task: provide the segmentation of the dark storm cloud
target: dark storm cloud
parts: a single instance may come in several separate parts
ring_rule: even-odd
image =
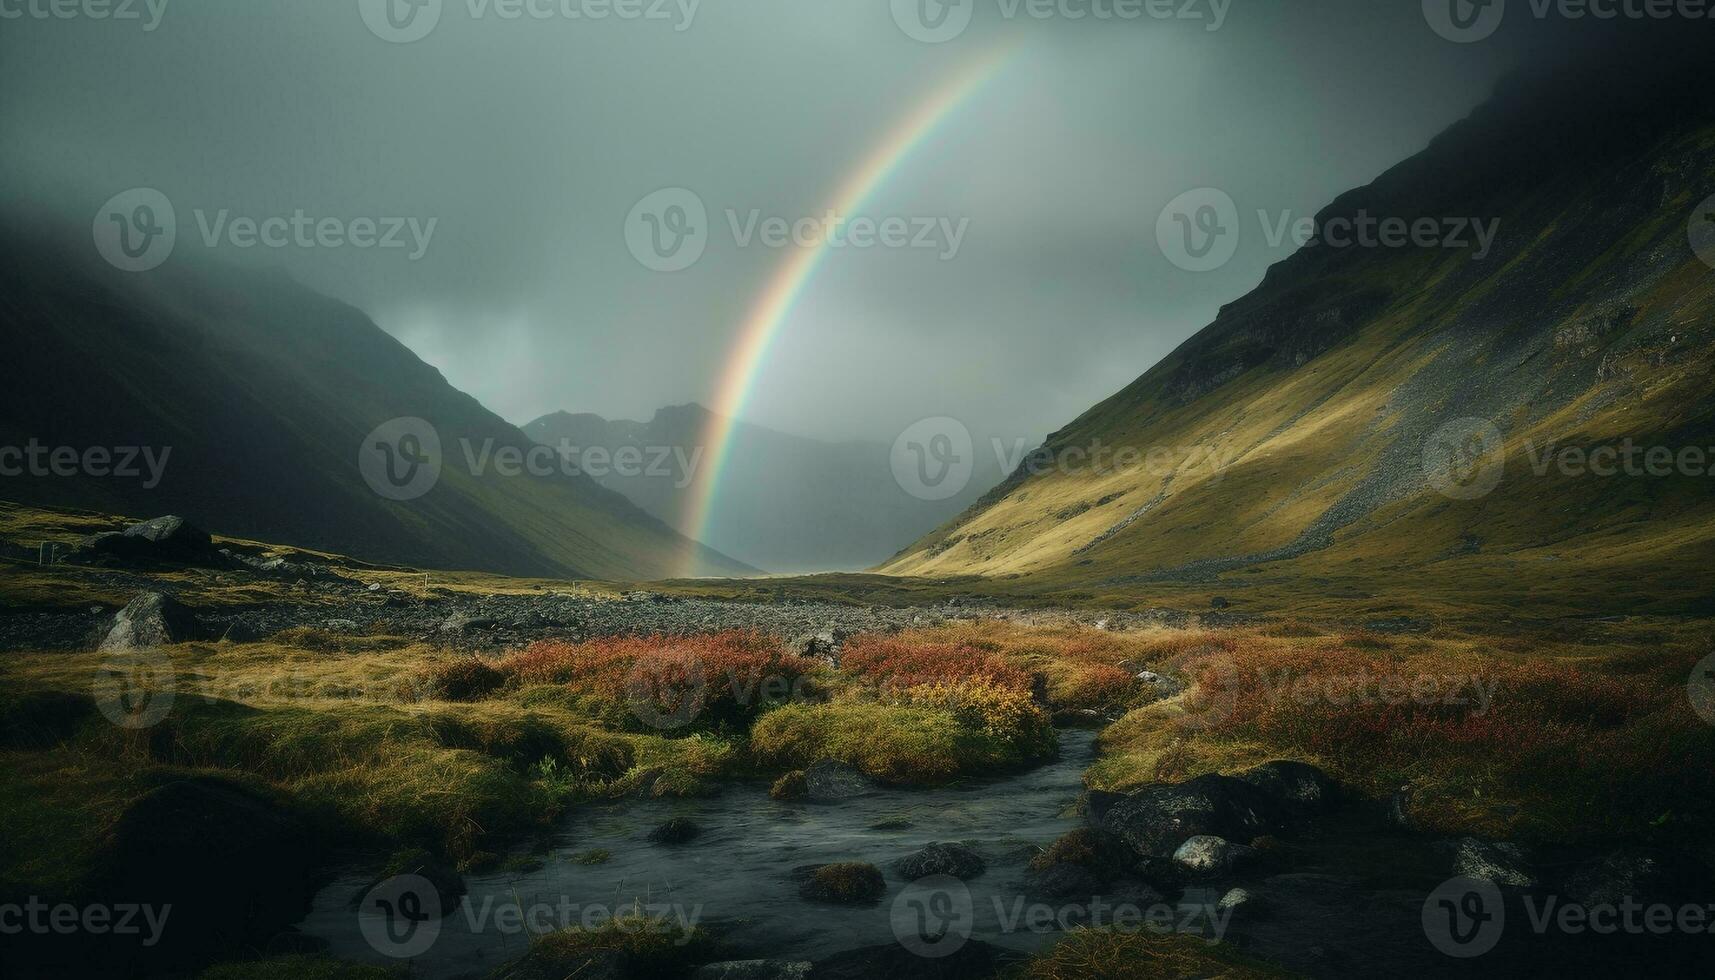
[[[139,19],[87,18],[84,5],[0,0],[0,78],[7,197],[54,201],[68,226],[87,228],[100,203],[128,187],[156,187],[175,205],[183,250],[214,234],[222,258],[282,266],[309,285],[357,304],[484,403],[518,422],[557,408],[645,418],[659,405],[711,398],[716,370],[749,308],[789,251],[735,242],[727,218],[820,215],[847,174],[931,93],[998,44],[1017,45],[1008,66],[930,136],[872,200],[866,213],[965,222],[958,250],[846,250],[827,261],[781,338],[752,403],[754,421],[812,435],[885,439],[919,416],[955,415],[986,436],[1039,437],[1136,376],[1253,284],[1291,245],[1270,246],[1250,214],[1311,215],[1344,189],[1368,181],[1471,108],[1511,64],[1561,51],[1569,28],[1515,11],[1495,37],[1462,45],[1436,35],[1416,0],[1218,4],[1193,1],[1149,9],[1204,11],[1203,18],[1065,16],[1118,6],[973,0],[970,27],[942,45],[909,38],[885,3],[740,0],[605,6],[447,0],[432,31],[410,43],[391,43],[366,24],[359,0],[306,3],[185,0],[135,5]],[[1250,228],[1230,263],[1202,275],[1177,269],[1156,245],[1156,217],[1179,193],[1210,185],[1230,194]],[[682,273],[651,272],[630,253],[621,229],[634,202],[661,187],[690,187],[708,205],[711,236],[702,259]],[[378,245],[393,221],[401,248]]]

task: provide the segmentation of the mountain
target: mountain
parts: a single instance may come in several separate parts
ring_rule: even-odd
[[[922,501],[905,492],[894,479],[888,444],[861,442],[823,442],[740,422],[734,429],[722,480],[719,508],[705,533],[708,545],[770,572],[787,573],[863,569],[874,565],[974,501],[983,488],[999,481],[1001,472],[977,473],[965,493],[944,501]],[[682,530],[693,487],[684,477],[703,475],[707,450],[700,450],[713,417],[703,406],[692,404],[661,409],[647,422],[608,420],[593,414],[553,413],[524,426],[524,433],[542,445],[583,452],[593,447],[604,451],[588,469],[604,486],[621,493],[652,515]],[[637,450],[626,475],[604,460],[625,446]]]
[[[1014,575],[1053,589],[1148,597],[1152,592],[1197,592],[1289,610],[1312,597],[1513,604],[1524,616],[1559,611],[1677,611],[1709,605],[1715,537],[1715,229],[1715,117],[1704,62],[1664,57],[1648,69],[1590,64],[1512,77],[1480,109],[1372,183],[1341,196],[1316,217],[1320,229],[1381,217],[1427,220],[1445,233],[1448,219],[1499,220],[1491,252],[1483,259],[1469,230],[1466,247],[1381,246],[1310,244],[1270,269],[1261,285],[1132,384],[1050,436],[1035,458],[970,509],[885,563],[880,571],[907,576]],[[1095,445],[1155,451],[1154,462],[1094,472],[1077,454]],[[1623,461],[1630,446],[1632,475],[1595,476],[1586,464]]]
[[[38,451],[35,458],[0,451],[0,496],[17,501],[149,516],[176,512],[216,532],[416,566],[537,576],[653,579],[694,567],[711,574],[744,574],[748,567],[685,539],[608,489],[552,468],[501,470],[501,462],[533,447],[524,434],[457,389],[357,309],[312,292],[279,274],[213,266],[187,254],[146,273],[120,273],[99,260],[92,246],[19,230],[42,223],[19,220],[0,233],[0,329],[8,356],[0,367],[0,447]],[[404,493],[374,489],[359,464],[362,456],[395,464],[395,477],[429,473]],[[409,424],[371,433],[400,417],[422,419],[441,442],[439,479],[434,478],[432,448]],[[141,455],[120,476],[106,472],[123,461],[124,447],[148,447],[161,468],[158,483]],[[389,449],[429,463],[414,469],[381,456],[380,441],[396,441]],[[49,451],[63,447],[68,454],[57,468]]]

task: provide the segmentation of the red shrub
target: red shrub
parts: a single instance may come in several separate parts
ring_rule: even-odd
[[[1030,675],[1006,662],[1003,658],[968,644],[914,642],[900,638],[865,635],[849,641],[842,654],[841,665],[843,669],[887,687],[904,688],[945,683],[981,681],[997,687],[1018,691],[1030,691],[1032,684]]]

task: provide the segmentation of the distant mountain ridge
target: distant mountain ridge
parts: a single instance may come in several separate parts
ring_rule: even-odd
[[[590,479],[562,474],[515,475],[469,466],[467,446],[485,460],[504,450],[528,451],[533,445],[518,429],[488,411],[356,309],[308,290],[283,275],[213,266],[178,257],[147,273],[123,274],[103,265],[89,245],[20,231],[39,223],[19,221],[0,235],[0,324],[8,354],[0,370],[0,446],[163,447],[171,451],[158,486],[107,476],[15,475],[0,477],[0,496],[26,503],[69,506],[142,516],[176,512],[215,532],[430,568],[490,571],[518,575],[636,580],[666,577],[690,567],[710,574],[745,575],[749,567],[691,542]],[[415,499],[389,499],[368,486],[359,465],[360,450],[372,429],[399,418],[424,419],[440,437],[443,465],[433,486]]]
[[[1469,250],[1309,246],[1270,269],[1261,285],[1132,384],[1049,437],[1037,457],[1050,460],[1095,443],[1143,448],[1217,447],[1223,465],[1144,467],[1109,472],[1019,471],[967,512],[913,544],[881,569],[899,575],[1017,575],[1068,590],[1130,590],[1201,583],[1211,592],[1240,596],[1249,585],[1291,581],[1319,591],[1359,597],[1401,589],[1519,603],[1540,595],[1574,607],[1682,610],[1707,601],[1715,546],[1715,498],[1709,476],[1682,474],[1603,480],[1555,463],[1552,447],[1715,447],[1715,268],[1694,253],[1688,231],[1701,202],[1715,194],[1715,100],[1708,95],[1706,62],[1670,58],[1649,64],[1597,64],[1510,79],[1487,104],[1368,186],[1344,194],[1317,218],[1488,216],[1500,221],[1493,255],[1475,262]]]
[[[709,546],[772,573],[868,569],[973,501],[982,488],[981,475],[961,497],[937,502],[918,500],[902,490],[893,478],[888,444],[864,442],[824,442],[741,422],[733,429],[717,510],[706,533]],[[710,428],[711,412],[695,403],[659,409],[649,421],[609,420],[589,413],[552,413],[523,426],[524,433],[543,446],[602,449],[609,456],[626,446],[641,450],[642,468],[664,463],[667,471],[625,476],[610,466],[595,477],[602,485],[622,494],[659,519],[677,527],[685,518],[693,487],[686,475],[701,475],[709,462],[703,441]],[[989,484],[1000,477],[997,472],[987,475]]]

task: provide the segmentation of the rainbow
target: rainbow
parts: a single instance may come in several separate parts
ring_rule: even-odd
[[[794,249],[750,310],[720,372],[709,427],[698,443],[705,449],[702,475],[691,489],[681,527],[691,540],[703,541],[716,508],[736,423],[741,417],[773,343],[830,250],[826,238],[818,244]],[[833,197],[832,211],[838,216],[857,217],[873,195],[947,119],[1003,71],[1013,56],[1013,45],[999,47],[958,72],[896,126],[885,139],[843,183]],[[681,574],[687,578],[695,574],[697,548],[690,548]]]

